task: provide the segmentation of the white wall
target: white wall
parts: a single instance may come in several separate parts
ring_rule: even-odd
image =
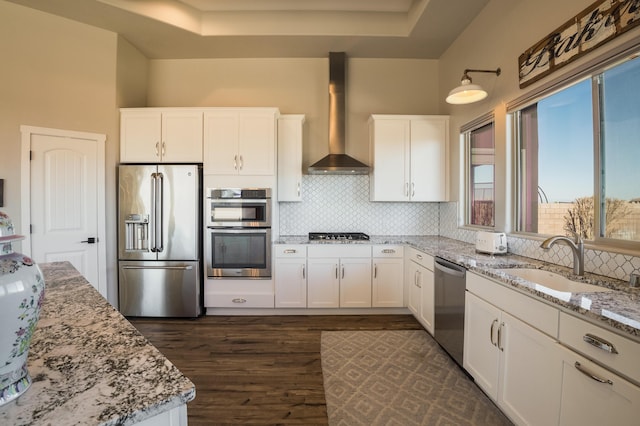
[[[131,84],[125,82],[138,77],[135,49],[127,48],[126,43],[113,33],[0,0],[0,51],[3,55],[0,71],[0,178],[5,179],[5,206],[0,208],[11,216],[18,233],[26,233],[25,224],[21,224],[20,163],[21,136],[20,125],[25,125],[106,134],[106,232],[107,272],[109,300],[114,304],[117,291],[117,277],[115,268],[116,250],[115,191],[115,166],[119,153],[119,119],[116,101],[117,93],[116,71],[119,46],[125,45],[120,55],[121,73],[122,102],[129,102],[135,87],[143,91],[142,101],[146,102],[146,77]],[[18,244],[16,250],[23,250]]]
[[[306,115],[303,160],[304,168],[328,154],[328,58],[281,59],[204,59],[182,60],[150,60],[149,87],[149,106],[267,106],[279,108],[281,113],[300,113]],[[375,113],[422,114],[437,114],[439,106],[438,97],[438,77],[437,60],[385,59],[367,59],[351,58],[347,57],[347,153],[368,164],[368,116]]]

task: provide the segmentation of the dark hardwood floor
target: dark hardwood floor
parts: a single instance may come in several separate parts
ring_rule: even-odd
[[[253,424],[258,425],[290,424],[295,425],[327,425],[327,416],[320,357],[320,335],[323,330],[345,330],[422,329],[412,315],[359,315],[355,316],[208,316],[193,320],[171,319],[130,319],[133,325],[189,378],[193,381],[196,387],[196,398],[188,406],[189,425]]]

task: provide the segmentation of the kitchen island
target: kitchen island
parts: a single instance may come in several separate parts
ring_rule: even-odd
[[[28,369],[33,381],[30,389],[18,399],[0,408],[0,425],[164,425],[187,425],[186,404],[195,398],[195,385],[152,345],[115,309],[101,296],[69,262],[40,263],[46,284],[45,299],[36,329],[33,335],[28,361]]]

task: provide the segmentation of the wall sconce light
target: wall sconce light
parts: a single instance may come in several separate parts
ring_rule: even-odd
[[[487,93],[480,85],[472,84],[472,80],[468,75],[468,73],[473,72],[494,73],[498,77],[501,73],[501,69],[497,68],[496,70],[487,70],[465,69],[461,80],[461,85],[451,90],[445,101],[450,104],[467,104],[479,101],[487,97]]]

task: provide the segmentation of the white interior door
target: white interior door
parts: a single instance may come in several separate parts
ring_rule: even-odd
[[[73,132],[43,131],[30,133],[29,140],[31,153],[30,172],[30,193],[31,255],[37,263],[68,261],[106,298],[106,281],[104,249],[104,143],[90,134],[86,135]]]

